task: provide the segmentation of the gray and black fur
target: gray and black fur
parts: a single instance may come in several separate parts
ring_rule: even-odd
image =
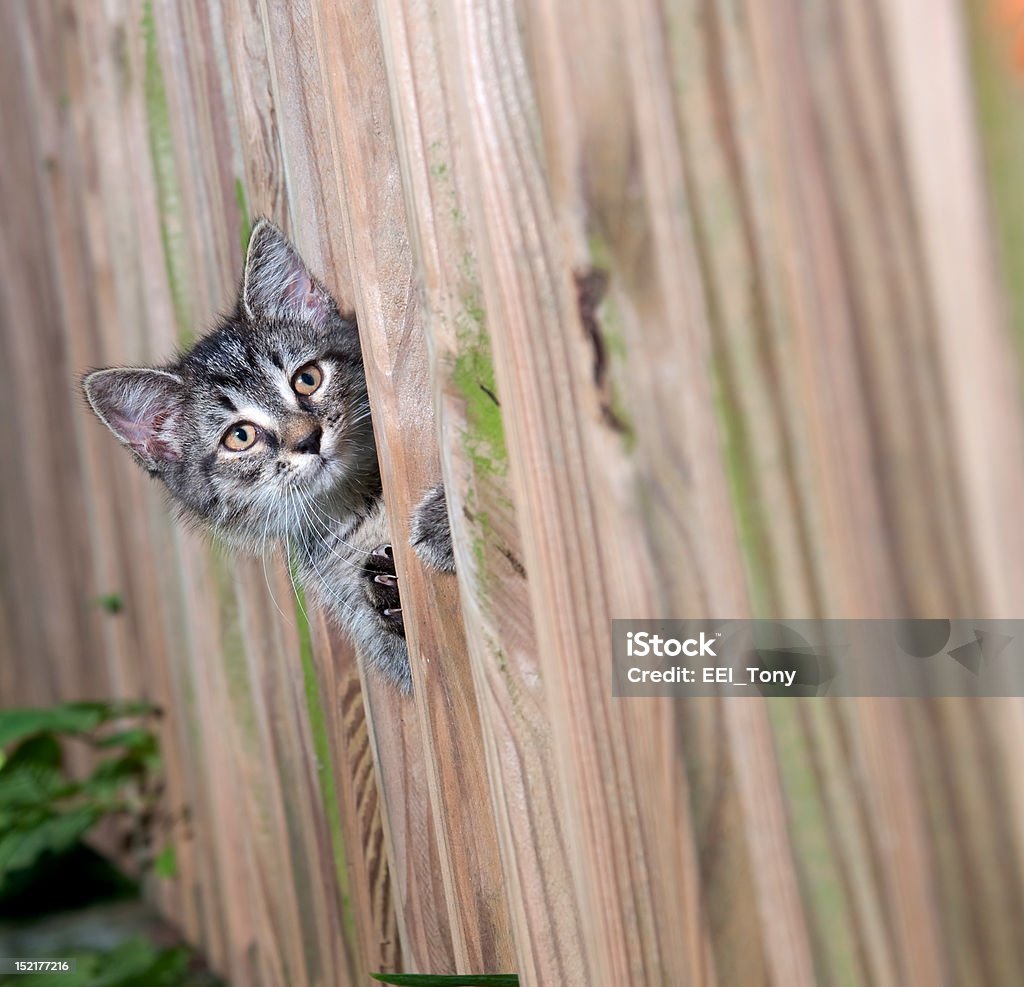
[[[400,598],[383,498],[356,322],[342,316],[324,286],[311,274],[280,230],[262,219],[252,232],[237,308],[175,362],[156,368],[108,368],[87,373],[82,383],[91,408],[145,469],[164,483],[184,519],[205,526],[238,547],[261,553],[282,542],[288,547],[302,581],[347,631],[373,667],[407,692],[411,683]],[[447,572],[455,569],[443,487],[430,491],[413,517],[413,544],[423,561]]]

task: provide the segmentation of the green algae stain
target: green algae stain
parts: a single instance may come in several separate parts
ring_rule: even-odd
[[[606,420],[619,434],[624,452],[630,454],[636,449],[637,433],[624,396],[628,391],[626,380],[626,366],[628,354],[622,313],[617,301],[613,284],[609,283],[598,301],[594,316],[594,329],[604,347],[607,364],[602,397]],[[600,235],[591,231],[587,238],[591,271],[606,274],[615,270],[615,262],[608,244]]]
[[[508,454],[500,399],[495,374],[491,343],[476,278],[475,264],[471,255],[466,252],[460,265],[463,282],[467,288],[462,298],[462,307],[455,318],[457,353],[451,372],[451,383],[464,401],[465,426],[461,434],[462,450],[472,470],[473,478],[465,493],[465,508],[472,521],[470,539],[476,577],[475,586],[480,599],[489,608],[491,582],[488,561],[501,546],[487,504],[512,511],[513,506],[507,492]],[[509,683],[514,681],[507,659],[498,642],[486,634],[486,652]],[[510,687],[510,696],[518,707],[517,689]]]
[[[259,730],[251,686],[251,682],[232,563],[224,550],[217,548],[210,553],[211,574],[215,585],[220,629],[220,646],[219,651],[232,700],[232,714],[235,723],[255,751],[259,747]]]
[[[471,489],[467,493],[467,506],[470,510],[474,519],[473,539],[471,546],[476,565],[476,571],[482,578],[486,572],[486,546],[493,541],[493,527],[488,513],[480,508],[476,501],[475,491]],[[481,578],[480,587],[482,591],[486,593],[486,580]]]
[[[452,371],[452,382],[465,402],[466,412],[466,430],[463,436],[464,449],[477,475],[506,475],[508,463],[503,421],[497,390],[489,336],[486,330],[483,310],[474,295],[465,300],[458,324],[459,352]]]
[[[305,696],[320,788],[326,814],[336,873],[343,921],[347,940],[354,945],[358,942],[349,882],[344,839],[334,767],[324,706],[317,674],[305,596],[298,582],[297,573],[293,567],[291,573],[296,599],[295,617],[297,626]]]
[[[610,394],[610,408],[615,420],[619,423],[622,446],[627,455],[635,450],[637,443],[637,437],[636,430],[629,416],[627,407],[618,388],[613,387]]]
[[[251,219],[244,185],[241,178],[235,178],[235,196],[240,216],[240,232],[242,256],[246,256],[252,228]]]
[[[619,433],[623,449],[628,455],[635,450],[637,442],[636,428],[623,395],[627,390],[624,382],[628,349],[625,341],[622,316],[613,292],[609,291],[599,305],[596,315],[597,330],[603,339],[608,363],[606,401],[616,428]]]
[[[504,499],[503,484],[493,484],[493,479],[505,479],[508,471],[508,458],[503,421],[495,376],[490,340],[486,327],[485,314],[476,290],[467,293],[463,300],[463,307],[456,318],[458,349],[450,379],[465,404],[465,427],[461,436],[463,452],[471,466],[476,484],[488,483],[493,496]],[[466,506],[473,518],[472,548],[481,591],[486,593],[487,577],[487,546],[494,541],[493,527],[489,513],[479,505],[475,491],[472,486],[467,492]],[[463,273],[472,285],[472,261],[468,256],[463,259]]]
[[[830,834],[833,828],[824,800],[824,795],[809,752],[816,739],[813,732],[801,729],[799,703],[810,719],[817,720],[819,730],[833,730],[834,708],[821,705],[818,701],[782,698],[766,702],[785,794],[788,818],[794,846],[799,848],[797,861],[799,881],[813,916],[814,927],[823,934],[814,937],[815,963],[820,980],[841,987],[852,987],[865,981],[858,946],[851,932],[856,926],[841,871],[841,865]]]
[[[165,265],[180,343],[189,346],[195,337],[190,301],[186,287],[188,281],[183,223],[182,201],[174,157],[174,148],[165,82],[159,60],[152,0],[145,0],[143,7],[142,28],[145,50],[144,92],[150,155],[152,163]]]
[[[1009,317],[1018,350],[1024,357],[1024,262],[1024,190],[1020,178],[1024,170],[1024,78],[1014,71],[1006,35],[994,30],[988,5],[980,3],[965,4],[974,96],[979,126],[992,225],[997,243],[1003,286],[1008,298]]]
[[[770,552],[759,506],[759,501],[744,424],[730,392],[727,374],[720,361],[716,360],[714,367],[713,403],[724,448],[724,459],[731,496],[735,512],[754,616],[774,613],[771,580]]]

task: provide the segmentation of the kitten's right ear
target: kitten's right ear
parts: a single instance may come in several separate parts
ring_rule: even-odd
[[[181,425],[183,407],[184,383],[181,378],[167,371],[145,368],[111,368],[91,372],[83,378],[82,385],[92,410],[120,441],[131,449],[150,470],[158,470],[165,464],[181,460],[183,452]]]
[[[250,317],[275,319],[290,318],[323,323],[336,307],[329,294],[308,269],[291,243],[278,228],[266,219],[259,219],[252,231],[247,252],[242,290],[242,304]]]

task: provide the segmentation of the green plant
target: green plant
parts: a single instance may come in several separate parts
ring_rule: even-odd
[[[379,973],[370,973],[372,977],[380,982],[398,987],[519,987],[518,974],[462,975],[385,974]]]
[[[152,817],[157,790],[154,777],[160,763],[156,736],[140,723],[157,712],[150,704],[135,702],[81,702],[40,709],[13,709],[0,712],[0,902],[26,885],[38,866],[71,850],[102,818],[125,815],[141,827]],[[83,742],[93,750],[91,770],[84,779],[74,779],[67,770],[65,742]]]
[[[81,843],[82,838],[103,819],[126,816],[135,845],[147,848],[157,814],[160,760],[157,739],[145,722],[159,712],[150,704],[137,702],[81,702],[40,709],[0,710],[0,918],[6,913],[23,918],[39,903],[46,911],[88,904],[130,891],[135,896],[138,888]],[[108,950],[70,948],[61,954],[76,959],[75,972],[19,974],[0,978],[0,983],[29,987],[215,987],[222,982],[206,971],[189,950],[179,946],[164,949],[144,939],[131,938]],[[74,778],[68,769],[66,748],[78,742],[88,747],[86,777]],[[146,862],[158,876],[171,876],[177,871],[174,850],[169,845]]]
[[[96,605],[109,614],[116,615],[122,612],[124,608],[124,603],[123,598],[118,592],[112,592],[101,596],[95,601]]]
[[[187,949],[180,947],[160,949],[144,939],[131,939],[109,951],[84,953],[75,950],[76,967],[75,972],[22,974],[0,979],[0,983],[20,987],[182,987],[189,982],[190,954]],[[210,978],[205,981],[211,984],[217,982]]]

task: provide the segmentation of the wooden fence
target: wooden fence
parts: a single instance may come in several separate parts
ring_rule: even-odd
[[[4,0],[0,5],[0,517],[0,699],[5,705],[117,694],[162,703],[169,808],[189,807],[190,823],[173,832],[180,876],[152,883],[152,897],[235,985],[366,985],[368,970],[519,972],[524,984],[581,986],[1024,983],[1024,707],[1019,700],[619,701],[610,697],[610,617],[698,614],[808,616],[1020,616],[1024,589],[1024,452],[1020,368],[1024,317],[1024,6],[968,0],[628,0]],[[456,533],[459,578],[430,576],[407,549],[396,552],[417,685],[411,701],[359,671],[345,642],[295,600],[282,560],[230,559],[172,523],[159,493],[82,408],[73,380],[86,367],[161,359],[200,333],[233,298],[250,220],[274,217],[360,323],[395,545],[405,545],[410,507],[443,474]],[[96,605],[108,593],[124,601],[118,614]]]

